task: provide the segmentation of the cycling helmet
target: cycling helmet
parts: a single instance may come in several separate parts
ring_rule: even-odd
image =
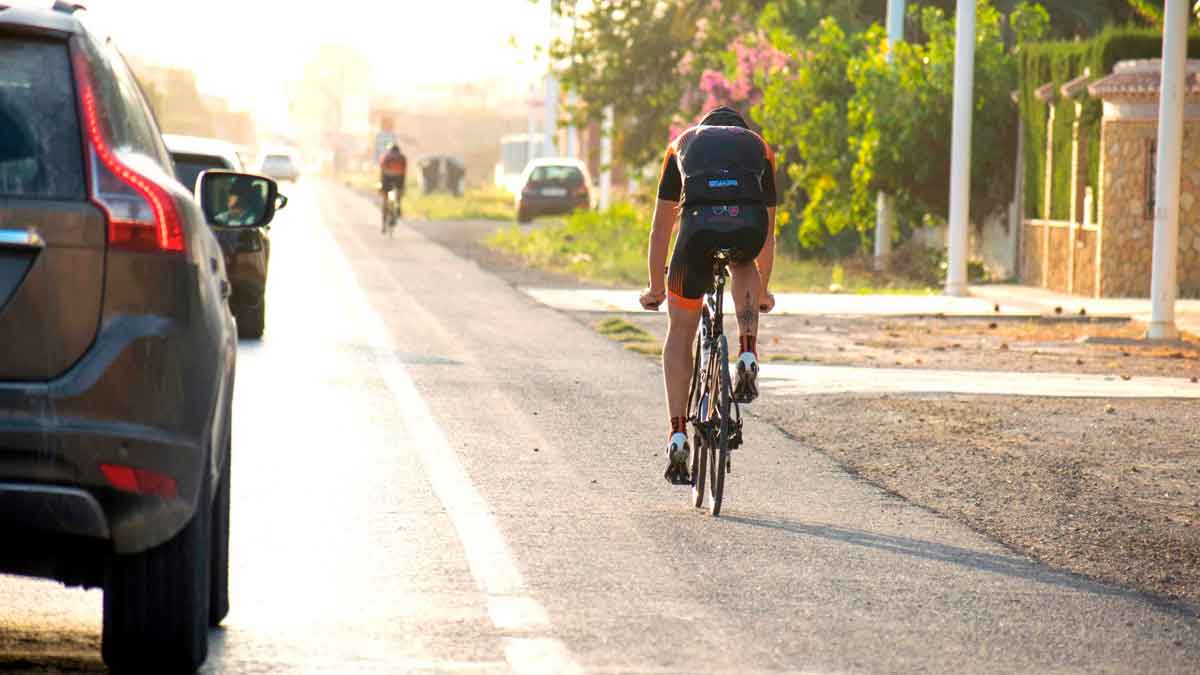
[[[726,106],[722,106],[707,112],[699,124],[709,126],[734,126],[748,129],[749,128],[743,116],[737,111],[732,108]]]

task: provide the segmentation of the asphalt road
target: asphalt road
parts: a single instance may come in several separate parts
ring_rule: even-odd
[[[213,637],[206,673],[592,672],[1194,672],[1200,659],[1197,619],[1144,597],[1032,564],[986,538],[848,475],[827,458],[752,417],[747,423],[747,446],[736,454],[722,519],[690,509],[685,491],[661,480],[661,387],[657,367],[403,226],[388,240],[378,233],[376,209],[365,199],[335,186],[305,182],[285,190],[293,200],[274,228],[266,338],[241,345],[235,407],[231,615]],[[103,671],[99,658],[100,595],[36,581],[0,576],[0,672]]]

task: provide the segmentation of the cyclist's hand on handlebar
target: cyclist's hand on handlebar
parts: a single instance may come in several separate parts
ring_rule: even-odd
[[[666,298],[666,294],[665,290],[657,290],[650,288],[642,293],[639,299],[642,307],[647,310],[653,311],[657,311]]]
[[[775,308],[775,298],[773,293],[764,290],[759,299],[759,310],[763,313],[769,313]]]

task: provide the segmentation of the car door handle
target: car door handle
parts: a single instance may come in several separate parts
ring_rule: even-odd
[[[0,247],[30,249],[43,249],[45,246],[45,241],[35,229],[0,229]]]

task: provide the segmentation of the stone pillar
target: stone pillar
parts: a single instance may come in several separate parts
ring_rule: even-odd
[[[1150,295],[1155,206],[1154,199],[1156,172],[1153,159],[1156,154],[1161,60],[1152,59],[1118,62],[1113,73],[1089,86],[1089,94],[1104,101],[1104,115],[1101,150],[1100,223],[1103,245],[1098,268],[1100,292],[1107,297],[1146,297]],[[1200,59],[1186,63],[1182,130],[1178,241],[1177,246],[1177,288],[1185,297],[1200,297],[1200,209],[1196,205],[1200,197]]]

